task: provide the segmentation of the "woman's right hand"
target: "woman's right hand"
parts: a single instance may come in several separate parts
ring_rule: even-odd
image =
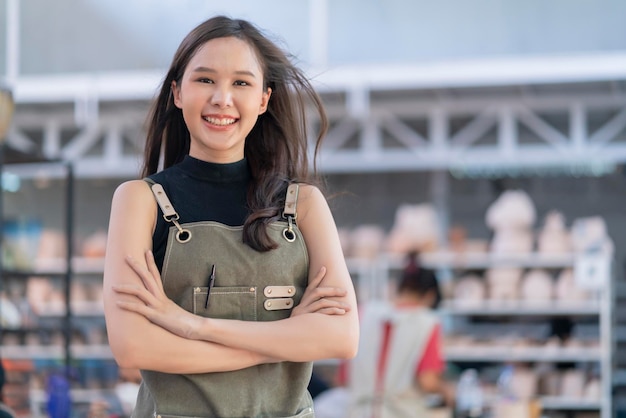
[[[290,316],[292,317],[308,313],[318,313],[330,315],[344,315],[350,308],[348,304],[341,301],[341,298],[347,294],[346,290],[341,288],[319,286],[326,274],[326,268],[322,267],[318,273],[309,283],[299,304],[294,307]]]
[[[153,323],[181,337],[189,339],[196,339],[197,329],[202,326],[203,318],[185,310],[168,298],[164,290],[160,274],[151,251],[148,251],[145,256],[145,265],[130,257],[126,257],[126,262],[142,280],[143,286],[131,284],[120,284],[112,286],[113,290],[119,294],[125,294],[135,296],[139,301],[117,300],[117,305],[121,308],[142,315]]]

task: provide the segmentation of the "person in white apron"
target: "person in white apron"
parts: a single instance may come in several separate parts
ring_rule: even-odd
[[[300,70],[291,63],[288,56],[248,21],[218,16],[204,22],[190,32],[179,47],[150,114],[142,179],[120,184],[113,197],[104,274],[105,315],[110,346],[119,366],[142,369],[143,380],[133,417],[314,417],[313,404],[307,389],[313,360],[329,358],[353,358],[358,347],[359,329],[355,295],[331,212],[309,169],[307,127],[303,116],[316,110],[321,124],[318,146],[328,125],[321,101]]]
[[[440,326],[438,318],[432,310],[440,301],[439,287],[434,273],[417,265],[417,254],[410,254],[408,263],[400,281],[397,294],[392,301],[372,300],[363,305],[361,316],[361,338],[357,356],[341,368],[345,388],[338,388],[335,394],[332,390],[315,400],[320,410],[320,418],[425,418],[430,417],[424,394],[445,392],[441,377],[445,366],[440,345]]]

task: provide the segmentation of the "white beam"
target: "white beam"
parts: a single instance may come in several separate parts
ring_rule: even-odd
[[[16,103],[62,103],[67,102],[71,103],[78,99],[86,97],[96,97],[103,101],[146,100],[151,100],[155,95],[165,73],[161,71],[141,71],[139,72],[63,74],[39,76],[21,76],[15,83],[14,95]]]
[[[570,106],[570,120],[569,129],[572,145],[575,150],[579,151],[585,146],[588,135],[588,129],[586,117],[586,109],[583,103],[579,101],[574,101]]]
[[[423,147],[427,145],[428,143],[425,138],[404,123],[400,120],[392,116],[390,116],[381,120],[382,127],[397,140],[403,144],[408,148]]]
[[[493,127],[496,121],[496,111],[490,106],[481,111],[469,122],[462,128],[449,140],[450,144],[460,147],[465,147],[469,146],[476,141],[490,129]]]
[[[496,86],[557,83],[572,83],[602,81],[622,80],[626,79],[626,52],[621,52],[587,55],[533,56],[463,60],[407,65],[366,65],[338,67],[322,73],[315,78],[316,84],[321,91],[338,89],[350,83],[370,86],[374,89],[398,90],[413,89]]]
[[[49,119],[45,121],[44,129],[43,142],[42,150],[44,155],[48,158],[55,159],[59,157],[61,150],[61,128],[59,122],[55,119]]]
[[[315,68],[322,69],[326,69],[328,65],[328,39],[329,35],[328,20],[328,0],[309,0],[309,50],[311,51],[310,64]]]
[[[517,109],[517,119],[525,124],[525,125],[542,139],[558,148],[560,148],[568,146],[568,139],[556,129],[547,123],[533,112],[524,106]]]
[[[449,121],[447,111],[441,106],[437,106],[431,109],[429,120],[430,122],[428,126],[429,132],[429,136],[433,148],[442,151],[448,146],[449,134]]]
[[[64,160],[74,161],[84,156],[91,147],[96,144],[102,132],[101,127],[97,124],[91,124],[86,127],[79,133],[66,145],[62,151],[62,156]]]
[[[15,84],[19,76],[20,70],[20,0],[6,0],[6,70],[6,78],[11,87]]]
[[[605,143],[612,140],[622,131],[626,129],[626,108],[624,108],[604,125],[591,135],[589,141],[595,145],[599,145],[600,146]]]
[[[514,114],[512,108],[505,107],[498,110],[498,143],[501,154],[505,157],[511,157],[515,155],[518,144],[518,132]]]

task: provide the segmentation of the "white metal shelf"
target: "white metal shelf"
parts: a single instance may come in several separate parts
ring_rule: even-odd
[[[105,395],[109,394],[115,397],[115,393],[113,389],[70,389],[70,395],[73,402],[84,403],[90,403],[94,401],[106,399]],[[36,403],[45,403],[48,399],[48,395],[45,390],[37,389],[32,389],[29,391],[31,402]]]
[[[60,346],[40,345],[2,345],[2,357],[8,360],[25,360],[48,359],[57,359],[61,360],[65,358],[64,347]]]
[[[41,345],[22,345],[8,346],[6,345],[2,347],[2,357],[9,360],[30,360],[57,359],[61,360],[65,358],[65,354],[64,347],[59,346]],[[71,345],[70,350],[72,354],[72,358],[79,359],[113,359],[112,353],[108,345]]]
[[[544,396],[539,398],[543,410],[567,410],[590,411],[596,411],[601,409],[602,407],[600,400],[557,396]]]
[[[505,345],[457,346],[444,346],[444,358],[448,361],[470,362],[474,361],[481,362],[504,362],[517,361],[540,362],[595,362],[602,360],[602,354],[600,348],[592,347],[565,347],[561,348],[531,347],[514,347]]]
[[[469,304],[467,302],[455,300],[444,300],[439,309],[440,314],[444,315],[491,316],[559,316],[563,315],[574,316],[596,316],[601,314],[601,307],[599,301],[595,300],[577,301],[562,301],[558,300],[542,301],[520,301],[486,300]]]
[[[101,301],[75,301],[71,303],[71,309],[72,317],[100,317],[104,315],[104,309]],[[44,305],[38,313],[38,316],[43,317],[58,317],[66,315],[66,309],[65,305],[60,306],[57,304],[52,305]]]
[[[8,274],[32,275],[33,276],[38,275],[42,276],[51,275],[63,275],[67,273],[67,261],[63,258],[36,258],[30,266],[26,267],[22,267],[11,270],[7,270]],[[104,270],[104,258],[72,257],[72,274],[81,274],[85,275],[102,274]]]
[[[72,274],[102,274],[104,270],[104,258],[72,257]],[[52,273],[62,273],[66,271],[67,264],[65,259],[61,258],[57,258],[43,259],[39,258],[35,260],[33,268],[33,273],[43,273],[47,272]]]
[[[80,359],[101,359],[108,360],[114,358],[111,350],[108,345],[94,345],[89,344],[85,345],[74,345],[70,347],[70,349],[73,358]]]
[[[432,268],[473,269],[485,269],[493,267],[515,267],[556,269],[561,268],[573,267],[577,255],[573,253],[526,253],[494,254],[487,252],[463,252],[441,251],[440,252],[424,253],[420,254],[420,261],[425,267]],[[390,268],[397,269],[403,266],[404,260],[401,256],[389,254],[385,257]]]

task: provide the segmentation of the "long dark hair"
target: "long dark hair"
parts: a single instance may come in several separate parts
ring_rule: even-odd
[[[236,37],[248,43],[257,53],[264,75],[264,89],[268,87],[272,89],[267,111],[261,115],[246,139],[244,153],[251,170],[252,180],[248,190],[247,198],[250,214],[244,224],[243,241],[258,251],[267,251],[277,247],[266,231],[267,224],[281,215],[287,186],[291,182],[319,183],[316,173],[315,158],[328,127],[327,117],[320,98],[304,74],[292,61],[293,57],[278,46],[248,21],[217,16],[200,24],[187,35],[178,48],[148,118],[148,129],[142,176],[157,173],[162,158],[163,169],[169,167],[181,161],[189,153],[190,136],[181,111],[174,104],[171,88],[172,81],[179,83],[189,62],[199,48],[212,39],[227,37]],[[318,134],[316,139],[311,174],[309,167],[306,114],[310,106],[319,118]]]
[[[438,280],[434,271],[421,266],[419,260],[419,254],[416,252],[412,252],[407,255],[406,263],[398,287],[398,293],[407,292],[417,294],[423,296],[430,292],[434,295],[434,301],[431,308],[437,308],[441,301],[442,296]]]

